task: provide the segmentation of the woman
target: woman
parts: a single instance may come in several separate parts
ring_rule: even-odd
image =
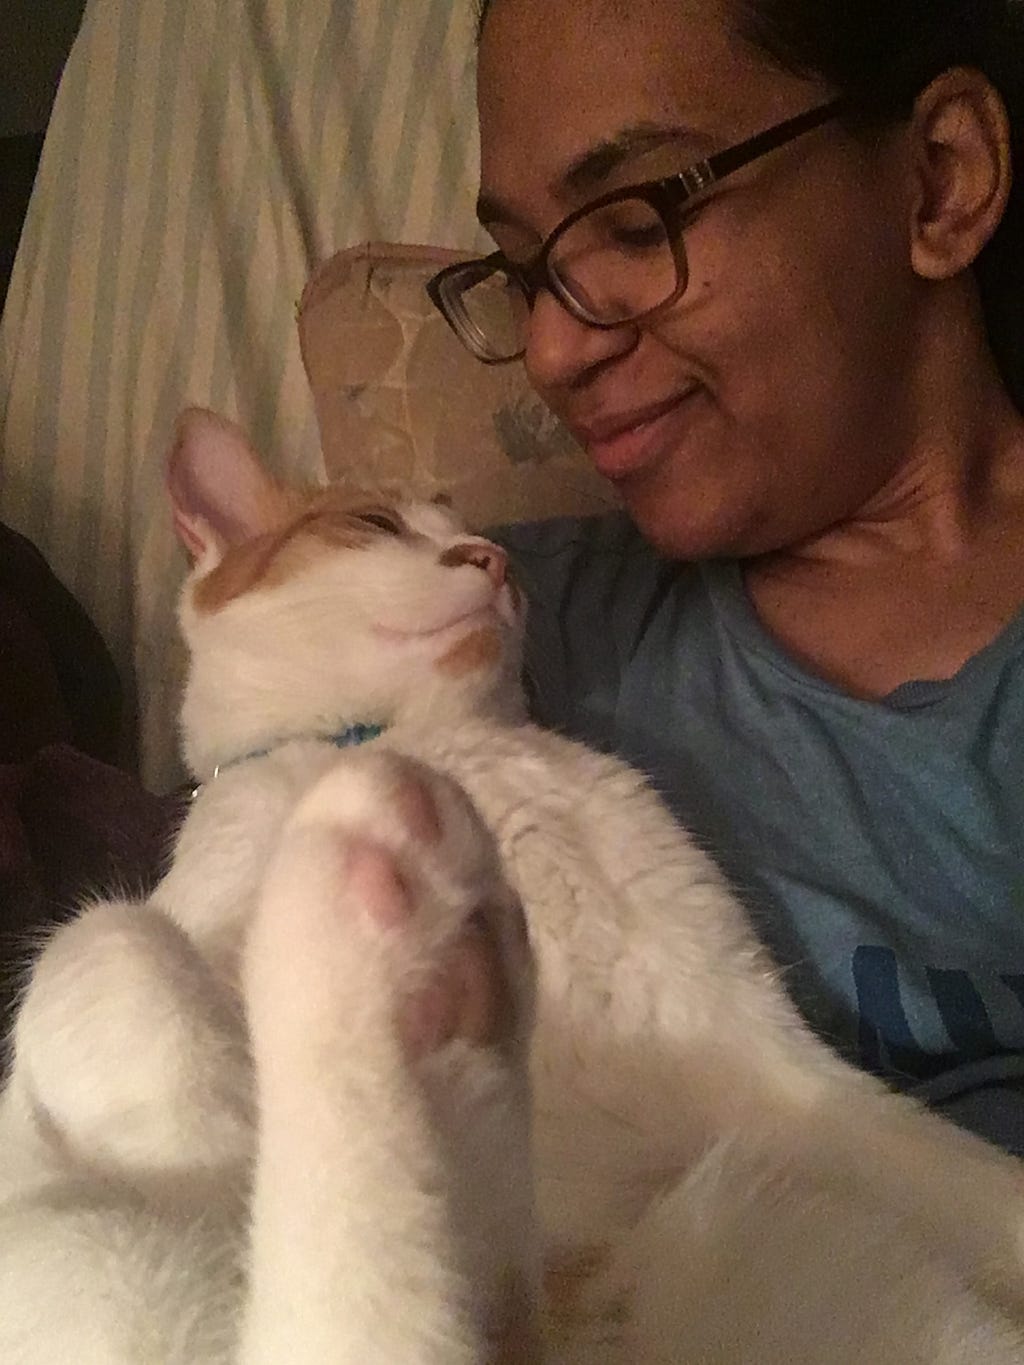
[[[540,719],[622,753],[649,772],[681,818],[711,846],[762,923],[806,1015],[846,1052],[991,1138],[1024,1153],[1024,424],[1024,185],[1012,183],[1013,152],[1024,134],[1024,22],[1013,0],[575,0],[490,0],[481,14],[479,92],[482,168],[479,214],[499,253],[437,277],[433,294],[459,335],[485,361],[523,358],[530,380],[620,494],[627,516],[524,528],[507,536],[535,602],[531,664]]]

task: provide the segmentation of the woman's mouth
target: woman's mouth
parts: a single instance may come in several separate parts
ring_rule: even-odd
[[[700,392],[698,385],[682,394],[648,408],[611,417],[589,426],[576,427],[576,434],[583,444],[592,463],[601,475],[613,482],[621,480],[658,459],[679,437],[681,424],[688,419],[693,398]]]

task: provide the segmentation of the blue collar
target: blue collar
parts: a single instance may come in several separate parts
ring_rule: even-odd
[[[385,729],[383,725],[368,723],[355,723],[339,733],[328,737],[337,748],[344,748],[359,745],[379,737]]]
[[[296,740],[308,738],[329,742],[340,748],[353,747],[370,741],[380,736],[386,728],[382,725],[367,723],[354,723],[343,730],[331,735],[299,736],[289,737]],[[266,756],[281,745],[277,744],[250,752],[215,766],[210,781],[216,779],[221,773],[246,761]],[[191,798],[195,799],[206,784],[200,782],[192,789]]]

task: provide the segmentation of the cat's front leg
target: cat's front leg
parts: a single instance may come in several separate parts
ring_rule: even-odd
[[[271,866],[246,950],[245,985],[256,1070],[259,1132],[251,1231],[251,1273],[241,1359],[248,1365],[313,1365],[327,1360],[362,1365],[452,1365],[535,1360],[532,1200],[529,1181],[525,1050],[531,981],[522,917],[498,874],[493,844],[462,792],[453,783],[378,747],[343,759],[306,797],[289,826]]]

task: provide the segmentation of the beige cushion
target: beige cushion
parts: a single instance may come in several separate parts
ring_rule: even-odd
[[[423,286],[434,272],[459,257],[458,253],[434,248],[372,244],[339,252],[319,268],[304,291],[298,315],[300,344],[315,403],[328,476],[355,486],[401,487],[426,497],[445,492],[472,525],[599,510],[614,504],[610,490],[593,472],[581,450],[530,390],[521,365],[485,366],[466,352],[429,301]]]

